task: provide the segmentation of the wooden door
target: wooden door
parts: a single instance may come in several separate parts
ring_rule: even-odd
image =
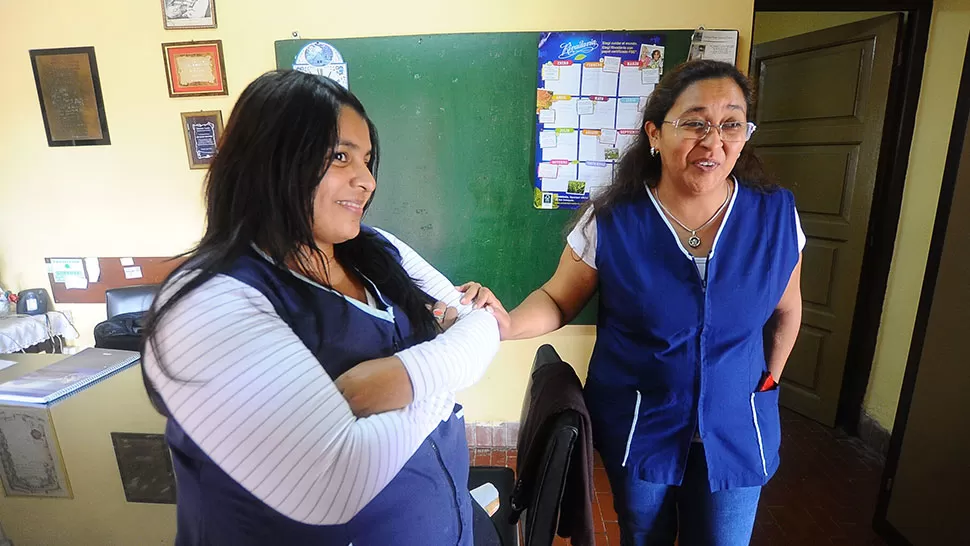
[[[781,184],[793,191],[808,242],[803,254],[802,290],[804,303],[803,327],[782,380],[781,404],[829,426],[835,423],[857,295],[881,144],[891,76],[894,63],[899,15],[889,15],[757,45],[752,50],[751,75],[758,88],[759,98],[754,120],[759,126],[752,143],[768,168]]]

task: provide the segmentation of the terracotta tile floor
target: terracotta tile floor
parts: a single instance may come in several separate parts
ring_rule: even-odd
[[[782,410],[783,441],[782,446],[782,464],[777,474],[763,492],[751,544],[755,546],[885,546],[884,542],[870,529],[882,470],[882,463],[878,456],[866,448],[859,439],[825,427],[787,410]],[[594,486],[597,498],[594,513],[597,546],[619,546],[619,528],[605,471],[597,454],[594,472]],[[489,465],[515,467],[516,450],[470,448],[471,463],[476,466]],[[568,541],[557,537],[556,545],[568,545]]]

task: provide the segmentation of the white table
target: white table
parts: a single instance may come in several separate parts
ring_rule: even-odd
[[[14,314],[0,315],[0,354],[7,354],[23,351],[32,346],[58,337],[72,340],[78,338],[78,333],[68,315],[60,311],[53,311],[40,315],[20,315]]]

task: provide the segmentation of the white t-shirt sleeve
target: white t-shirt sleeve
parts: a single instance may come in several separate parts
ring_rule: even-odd
[[[256,289],[236,279],[219,274],[182,298],[160,322],[156,340],[168,374],[164,374],[151,344],[146,347],[143,362],[146,375],[183,431],[230,477],[271,508],[292,519],[314,525],[346,523],[373,499],[396,475],[441,420],[440,408],[433,403],[416,402],[403,409],[357,419],[324,367],[276,312],[269,300]],[[159,299],[164,301],[193,274],[189,274],[166,286]]]
[[[497,352],[500,340],[497,321],[489,312],[483,309],[474,310],[470,305],[460,305],[462,295],[448,279],[434,268],[410,247],[389,233],[377,230],[400,251],[404,269],[424,292],[433,298],[458,309],[458,320],[449,329],[432,340],[411,347],[395,354],[402,361],[412,381],[415,401],[430,399],[434,396],[457,391],[469,387],[480,379]]]
[[[588,265],[592,268],[596,270],[597,227],[596,219],[590,206],[586,211],[576,225],[567,236],[567,243],[574,252]]]
[[[799,253],[803,251],[805,247],[807,242],[807,238],[802,228],[798,211],[794,209],[795,222],[797,238]]]

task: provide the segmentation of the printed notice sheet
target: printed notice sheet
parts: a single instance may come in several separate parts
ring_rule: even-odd
[[[665,52],[664,35],[646,32],[554,32],[541,34],[538,51],[539,56],[535,138],[536,143],[534,207],[542,209],[575,209],[611,183],[616,163],[639,133],[644,106],[663,74]]]
[[[736,64],[738,47],[739,32],[735,30],[707,30],[701,27],[693,33],[689,56],[689,60],[700,59],[706,59],[724,62],[731,64]]]

